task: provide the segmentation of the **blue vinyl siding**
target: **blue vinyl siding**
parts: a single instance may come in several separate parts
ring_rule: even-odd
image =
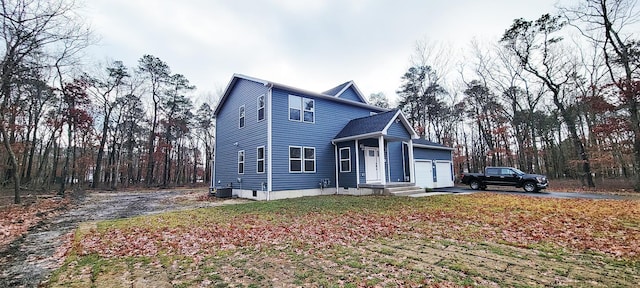
[[[353,88],[354,87],[350,87],[337,97],[339,98],[358,102],[363,103],[364,103],[360,98],[356,92]],[[352,117],[355,118],[359,118],[357,117]]]
[[[336,161],[335,148],[331,141],[351,119],[368,116],[373,110],[344,104],[324,99],[298,93],[293,93],[282,89],[274,88],[272,93],[273,121],[272,135],[273,157],[272,161],[273,169],[273,182],[272,187],[273,191],[319,188],[319,184],[322,179],[329,179],[332,187],[336,182]],[[316,147],[316,173],[289,173],[288,146]],[[288,120],[288,94],[315,99],[315,123],[307,123]]]
[[[267,121],[257,121],[257,97],[267,93],[267,88],[263,84],[241,79],[233,87],[231,93],[218,113],[216,120],[216,159],[215,178],[217,187],[227,187],[231,185],[235,188],[247,190],[262,190],[263,184],[267,182],[267,173],[256,174],[257,152],[257,146],[265,146],[265,169],[268,169],[266,155],[268,155],[267,146]],[[244,149],[245,155],[244,174],[237,174],[237,152]],[[241,105],[245,105],[245,128],[238,129],[238,110]],[[241,184],[236,180],[241,177]]]
[[[339,187],[352,188],[357,187],[356,174],[356,154],[355,141],[347,141],[349,142],[339,143],[338,145],[338,149],[346,147],[350,147],[351,171],[349,172],[340,172],[338,176],[340,181],[338,183]]]
[[[402,142],[388,142],[387,147],[389,158],[388,156],[389,165],[387,165],[390,170],[387,174],[390,177],[387,181],[394,182],[404,182],[404,174],[403,169],[404,171],[402,152]]]
[[[452,155],[450,150],[431,149],[427,148],[414,147],[414,158],[416,159],[433,160],[442,160],[451,161],[452,159]]]
[[[410,139],[411,135],[405,126],[401,122],[394,120],[390,127],[388,128],[387,135],[398,138],[406,139]]]

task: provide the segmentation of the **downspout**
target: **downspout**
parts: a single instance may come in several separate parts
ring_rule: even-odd
[[[360,170],[359,165],[359,142],[357,138],[355,141],[355,150],[354,148],[355,156],[355,160],[356,164],[355,168],[356,174],[356,188],[359,188],[360,182]]]
[[[272,161],[273,157],[273,153],[272,132],[273,121],[272,112],[272,90],[273,84],[269,83],[265,85],[268,87],[267,96],[266,106],[267,110],[267,183],[266,200],[269,201],[270,199],[270,192],[272,191],[273,177]]]
[[[334,194],[338,194],[339,188],[339,168],[338,151],[338,147],[337,145],[333,140],[332,143],[334,146],[334,159],[336,164],[335,167],[335,175],[336,179],[335,183],[336,187],[336,193]]]

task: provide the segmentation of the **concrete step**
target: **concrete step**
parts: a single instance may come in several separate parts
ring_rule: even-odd
[[[416,186],[403,186],[399,187],[388,187],[384,188],[384,191],[387,193],[397,192],[402,191],[419,189],[423,189]]]
[[[416,194],[425,193],[425,189],[418,187],[414,186],[412,187],[400,187],[386,188],[385,190],[385,194],[395,196],[407,196]]]

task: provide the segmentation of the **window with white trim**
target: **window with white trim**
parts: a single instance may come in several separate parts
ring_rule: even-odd
[[[351,164],[350,147],[339,148],[340,162],[340,172],[351,172]]]
[[[265,171],[265,147],[263,146],[259,146],[261,147],[257,147],[257,158],[256,162],[257,160],[256,166],[257,164],[256,172],[259,173],[264,173]]]
[[[290,95],[289,96],[289,120],[296,121],[301,121],[302,105],[301,97]]]
[[[311,147],[289,146],[289,173],[300,173],[302,172],[307,173],[316,173],[316,161],[315,148]]]
[[[303,98],[302,97],[304,112],[303,122],[314,123],[315,121],[315,103],[313,99]]]
[[[237,164],[238,162],[238,174],[244,174],[245,155],[245,151],[244,150],[240,150],[239,152],[238,150]]]
[[[314,173],[316,169],[316,163],[315,148],[311,147],[305,147],[303,148],[304,152],[303,154],[304,160],[304,172],[307,173]]]
[[[289,172],[302,172],[302,147],[293,146],[289,146]]]
[[[312,99],[291,95],[289,95],[289,120],[293,121],[297,121],[309,123],[315,123],[315,101]]]
[[[243,105],[239,107],[239,128],[241,128],[245,127],[245,106]]]
[[[258,96],[257,101],[257,120],[258,122],[264,120],[265,116],[265,94]]]

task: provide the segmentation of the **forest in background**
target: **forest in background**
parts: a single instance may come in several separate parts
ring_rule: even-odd
[[[402,85],[397,92],[399,99],[398,108],[402,109],[421,137],[456,148],[454,160],[456,174],[481,171],[487,166],[513,166],[525,171],[547,175],[552,178],[566,178],[579,179],[584,187],[595,187],[594,179],[624,179],[635,184],[635,190],[640,191],[640,116],[638,112],[640,96],[640,43],[637,37],[639,15],[635,1],[588,0],[579,2],[578,6],[558,8],[556,15],[545,14],[536,19],[515,19],[497,43],[480,43],[472,40],[467,58],[461,63],[449,64],[451,49],[436,43],[418,43],[412,59],[412,65],[402,77]],[[369,100],[381,106],[389,106],[387,98],[380,94],[373,94]],[[458,81],[450,83],[452,73]]]
[[[472,43],[465,63],[447,63],[451,56],[439,45],[419,42],[408,69],[397,92],[400,107],[421,137],[455,147],[455,172],[476,171],[490,165],[513,166],[528,171],[546,174],[552,178],[578,178],[588,187],[594,187],[594,177],[631,179],[640,190],[640,117],[638,113],[639,90],[640,45],[636,37],[638,14],[634,1],[587,0],[533,20],[517,19],[506,30],[498,43]],[[210,164],[214,154],[215,121],[213,111],[217,94],[210,97],[211,102],[194,107],[193,98],[195,88],[184,75],[171,71],[169,64],[152,55],[143,55],[134,67],[117,60],[94,67],[83,66],[83,50],[96,43],[88,26],[75,11],[74,3],[61,0],[0,0],[3,47],[0,81],[0,185],[14,189],[15,202],[20,203],[20,189],[56,189],[61,195],[72,186],[113,189],[132,186],[169,187],[209,181]],[[377,92],[369,97],[372,104],[389,107],[387,96]]]

